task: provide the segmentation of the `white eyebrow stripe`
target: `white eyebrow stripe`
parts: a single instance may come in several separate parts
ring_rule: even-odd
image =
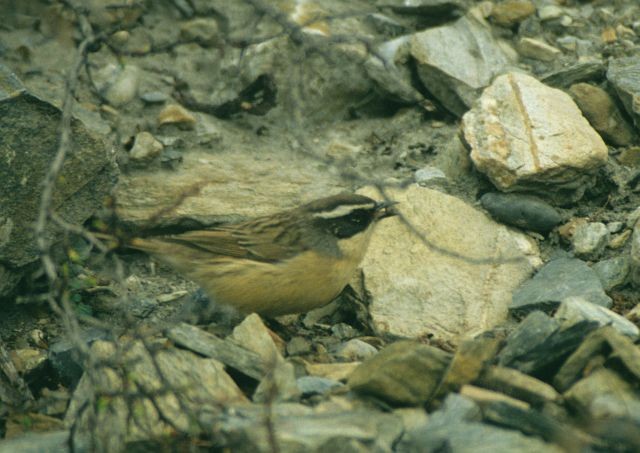
[[[375,203],[365,203],[367,204],[351,205],[341,205],[337,207],[330,211],[326,211],[315,213],[314,212],[313,217],[317,218],[328,219],[332,219],[342,217],[347,215],[354,211],[359,209],[366,210],[371,210],[375,209]]]

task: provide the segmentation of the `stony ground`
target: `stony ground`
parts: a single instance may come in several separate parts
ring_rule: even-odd
[[[425,0],[413,1],[244,1],[82,2],[33,0],[0,7],[0,96],[0,209],[0,402],[0,452],[66,448],[69,438],[78,450],[150,449],[171,442],[176,448],[275,451],[636,451],[640,449],[639,336],[640,235],[637,186],[640,77],[640,2],[511,0],[491,2]],[[176,312],[200,297],[196,285],[141,253],[105,249],[88,231],[141,235],[182,231],[269,213],[347,189],[399,201],[400,217],[380,223],[359,273],[337,301],[306,314],[267,319],[221,314],[195,326],[174,321]],[[45,175],[52,163],[67,112],[77,119],[67,127],[73,139],[57,181],[43,235],[51,246],[39,247],[33,234]],[[41,255],[52,257],[52,268],[41,271]],[[72,88],[75,102],[63,103]]]

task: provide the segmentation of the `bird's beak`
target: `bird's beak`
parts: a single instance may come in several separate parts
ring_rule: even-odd
[[[378,220],[384,218],[393,216],[398,215],[398,211],[393,207],[398,204],[398,202],[392,201],[387,201],[383,202],[378,202],[376,205],[376,219]]]

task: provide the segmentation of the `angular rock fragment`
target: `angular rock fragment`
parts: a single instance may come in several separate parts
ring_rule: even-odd
[[[628,57],[616,58],[610,61],[607,72],[607,80],[612,84],[629,115],[633,118],[636,128],[640,127],[640,106],[638,100],[640,96],[640,62],[636,56]]]
[[[600,328],[588,335],[576,350],[570,356],[556,374],[553,380],[554,387],[562,392],[567,390],[589,372],[594,365],[600,364],[607,368],[614,370],[636,382],[640,379],[640,350],[629,338],[618,332],[611,325]]]
[[[449,354],[433,347],[410,341],[401,341],[386,347],[375,356],[364,362],[353,372],[348,381],[349,387],[360,393],[373,395],[382,399],[396,404],[407,405],[421,404],[429,400],[438,386],[451,359]]]
[[[587,83],[579,83],[570,86],[570,93],[581,110],[590,123],[602,136],[605,141],[614,145],[621,146],[626,146],[630,144],[634,138],[634,131],[622,115],[622,114],[607,92],[601,88]]]
[[[584,61],[548,74],[540,80],[547,85],[558,88],[567,88],[576,83],[581,82],[597,81],[603,79],[606,69],[603,63],[599,61]]]
[[[525,357],[530,352],[546,341],[558,328],[560,324],[558,321],[550,317],[541,311],[533,311],[510,333],[506,340],[506,344],[500,352],[498,356],[498,363],[503,366],[507,366],[519,369],[518,363],[521,357]]]
[[[498,391],[514,398],[527,402],[536,407],[540,407],[546,403],[551,402],[559,402],[560,396],[553,387],[546,383],[523,373],[515,369],[503,367],[490,367],[482,375],[478,383],[484,387]]]
[[[532,375],[540,379],[546,380],[553,376],[569,355],[573,353],[590,333],[598,328],[598,323],[591,321],[582,321],[564,329],[558,328],[548,335],[541,341],[520,350],[522,352],[518,355],[512,355],[507,365],[517,369],[524,373]],[[522,334],[519,337],[524,338]]]
[[[453,24],[429,29],[413,36],[411,42],[411,52],[417,63],[418,75],[428,90],[450,111],[459,116],[466,112],[483,88],[488,85],[495,76],[503,72],[510,63],[510,58],[491,35],[488,26],[470,16],[461,18]]]
[[[539,40],[525,37],[520,39],[517,47],[519,54],[525,57],[537,60],[550,62],[557,58],[562,52],[558,49]]]
[[[535,5],[529,0],[505,0],[495,4],[491,12],[491,19],[497,24],[506,27],[511,27],[519,23],[531,15],[535,13],[536,9]]]
[[[579,296],[592,303],[606,307],[610,307],[612,303],[611,299],[606,295],[597,274],[582,260],[568,258],[559,258],[548,263],[530,280],[521,285],[514,293],[510,310],[517,314],[526,313],[537,309],[551,310],[558,306],[564,299],[573,296]]]
[[[601,326],[610,325],[620,333],[633,339],[637,339],[640,334],[640,329],[634,324],[622,316],[604,307],[589,302],[580,297],[569,297],[562,302],[553,317],[562,322],[563,326],[569,326],[582,321],[595,321]]]
[[[607,162],[608,150],[598,133],[590,126],[570,97],[563,92],[546,86],[528,75],[517,73],[509,73],[499,77],[485,90],[473,109],[464,115],[462,126],[465,140],[471,149],[471,158],[478,170],[485,174],[501,191],[532,190],[548,196],[550,191],[564,190],[575,198],[580,198],[586,186],[593,182],[593,173]]]
[[[630,269],[630,261],[629,256],[623,254],[609,259],[600,261],[592,265],[592,268],[596,273],[600,279],[604,289],[606,291],[622,286],[628,282],[628,280]]]
[[[491,451],[500,452],[504,451],[524,453],[539,451],[558,453],[565,451],[553,443],[548,443],[538,438],[525,435],[519,432],[476,422],[474,416],[479,415],[478,407],[467,399],[458,395],[452,394],[445,401],[444,410],[434,411],[426,425],[406,432],[398,444],[397,451],[401,453],[447,451],[466,453],[481,451]],[[456,400],[458,406],[462,405],[460,400],[466,401],[466,410],[458,411],[452,410],[447,406],[452,406],[451,402]]]

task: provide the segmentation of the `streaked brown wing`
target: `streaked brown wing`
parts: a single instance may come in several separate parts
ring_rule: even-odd
[[[218,255],[249,259],[259,261],[274,262],[289,258],[300,252],[305,248],[289,234],[282,234],[282,228],[264,228],[259,224],[249,223],[218,228],[207,230],[199,230],[162,238],[163,241],[190,247]]]

